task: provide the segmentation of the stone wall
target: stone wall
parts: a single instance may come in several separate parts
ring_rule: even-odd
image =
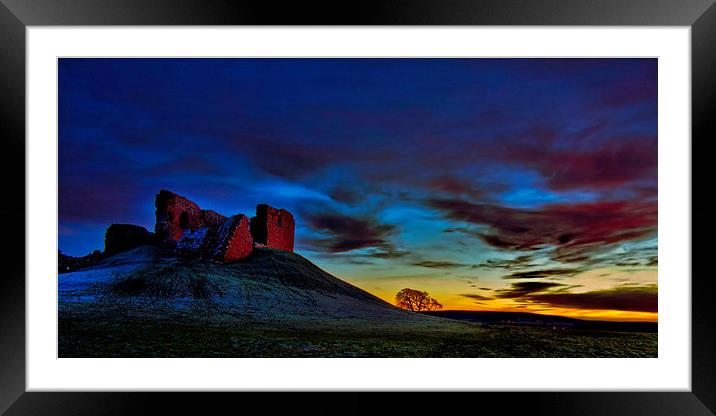
[[[231,217],[222,224],[217,231],[217,243],[212,256],[215,261],[226,263],[248,257],[252,252],[254,245],[253,239],[250,232],[249,219],[244,214],[240,214]]]
[[[155,238],[154,234],[150,232],[143,227],[130,224],[112,224],[107,229],[105,235],[105,242],[104,255],[109,256],[126,251],[144,245],[151,245],[155,243]]]
[[[258,204],[256,210],[256,216],[251,218],[251,231],[255,243],[271,248],[289,251],[293,251],[294,245],[295,220],[290,212],[284,209],[277,209],[265,204]]]
[[[256,216],[250,219],[241,213],[228,218],[214,211],[201,209],[196,203],[180,195],[163,189],[156,196],[155,204],[156,212],[155,233],[151,233],[142,227],[126,224],[114,224],[108,228],[105,239],[105,254],[112,255],[145,244],[154,244],[173,249],[175,253],[184,257],[216,261],[225,263],[248,257],[255,246],[259,246],[288,251],[293,251],[295,222],[292,214],[284,209],[277,209],[265,204],[259,204],[256,208]]]
[[[219,227],[227,218],[220,214],[210,210],[203,210],[195,203],[186,198],[172,192],[166,190],[162,190],[156,195],[155,204],[156,209],[155,213],[156,217],[155,232],[159,241],[170,245],[179,241],[185,232],[189,231],[194,232],[202,228],[208,228],[213,229]]]
[[[175,243],[180,240],[185,231],[189,230],[194,231],[200,228],[202,220],[200,216],[201,210],[197,204],[181,196],[166,190],[162,190],[156,195],[155,204],[156,209],[155,214],[156,218],[155,233],[160,243]]]
[[[199,218],[200,222],[203,227],[212,228],[216,228],[222,225],[228,218],[214,211],[210,210],[201,210],[199,214]]]

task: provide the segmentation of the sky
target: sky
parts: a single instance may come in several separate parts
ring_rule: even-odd
[[[296,219],[296,251],[332,274],[391,302],[402,287],[426,290],[448,309],[520,311],[594,319],[656,321],[657,315],[657,59],[87,59],[65,58],[59,60],[59,247],[62,253],[79,256],[103,247],[104,231],[110,223],[132,223],[154,230],[154,196],[163,187],[223,214],[254,214],[257,202],[291,210]]]

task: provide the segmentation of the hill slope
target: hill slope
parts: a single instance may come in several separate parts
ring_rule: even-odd
[[[145,246],[108,258],[88,268],[59,276],[58,285],[60,312],[75,313],[101,308],[132,315],[149,314],[199,316],[203,319],[218,320],[250,319],[255,322],[265,322],[294,320],[298,322],[309,318],[312,325],[322,322],[333,325],[340,320],[384,321],[389,320],[428,322],[444,320],[402,311],[376,297],[325,272],[306,259],[295,253],[269,249],[258,249],[246,260],[230,264],[217,264],[177,258],[155,247]]]
[[[144,246],[103,260],[85,269],[59,275],[58,353],[60,357],[422,357],[618,357],[656,356],[657,334],[614,333],[503,326],[496,327],[403,311],[327,273],[297,254],[267,249],[258,249],[246,260],[230,264],[219,264],[182,259],[154,247]]]

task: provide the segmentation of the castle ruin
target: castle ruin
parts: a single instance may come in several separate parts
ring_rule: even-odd
[[[172,249],[180,256],[228,263],[248,257],[255,247],[264,247],[293,252],[295,223],[293,215],[285,209],[277,209],[265,204],[257,205],[256,216],[249,218],[242,214],[226,217],[214,211],[201,209],[196,203],[178,194],[163,189],[155,196],[156,220],[154,234],[136,225],[114,224],[108,228],[105,240],[105,253],[116,253],[149,243]]]
[[[259,204],[256,208],[256,216],[251,218],[250,225],[252,235],[256,244],[266,247],[274,248],[287,251],[293,251],[294,245],[294,232],[295,224],[294,219],[291,213],[284,209],[277,209],[265,204]]]

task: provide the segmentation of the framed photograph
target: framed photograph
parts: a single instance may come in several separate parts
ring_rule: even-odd
[[[176,392],[236,392],[241,400],[282,412],[310,409],[321,399],[327,413],[363,414],[379,406],[394,412],[406,405],[402,396],[373,396],[369,392],[469,392],[412,406],[421,411],[452,411],[490,399],[512,414],[712,414],[715,407],[712,282],[692,270],[693,137],[706,136],[713,123],[716,11],[711,1],[654,2],[425,2],[363,5],[350,14],[317,4],[278,10],[245,2],[159,2],[148,7],[128,1],[76,3],[2,0],[2,119],[6,128],[7,235],[25,235],[5,250],[10,270],[2,284],[1,410],[8,414],[187,413],[215,411],[236,401],[235,395],[184,395]],[[334,392],[323,399],[306,393],[277,401],[245,392]]]

